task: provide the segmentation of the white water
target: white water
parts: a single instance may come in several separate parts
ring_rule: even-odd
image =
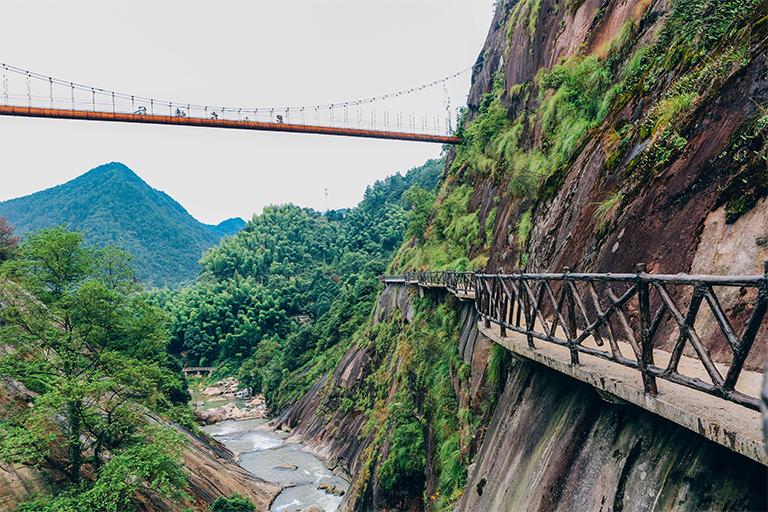
[[[269,481],[283,483],[294,483],[298,485],[286,489],[275,499],[270,510],[274,512],[294,512],[316,503],[328,512],[337,511],[342,498],[317,489],[318,484],[325,483],[340,487],[346,492],[350,483],[335,475],[315,456],[302,450],[305,445],[298,443],[285,443],[286,433],[279,431],[254,430],[268,421],[258,419],[241,421],[224,421],[217,425],[206,426],[202,429],[241,456],[240,465],[255,475]],[[283,465],[299,466],[295,471],[278,467]]]

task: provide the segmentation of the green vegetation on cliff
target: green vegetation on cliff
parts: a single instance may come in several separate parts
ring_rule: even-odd
[[[20,234],[64,224],[71,229],[83,232],[88,243],[104,246],[112,245],[132,254],[137,275],[147,287],[175,287],[193,282],[200,270],[199,260],[204,251],[216,245],[222,236],[235,234],[245,222],[240,219],[230,219],[217,226],[206,226],[195,219],[178,203],[165,193],[152,188],[131,170],[121,163],[113,162],[98,167],[64,184],[27,196],[0,203],[0,215],[6,216],[10,224],[16,226],[16,233]]]
[[[469,269],[482,267],[492,246],[499,203],[509,212],[509,224],[496,232],[497,246],[508,247],[516,257],[503,263],[507,266],[524,267],[529,257],[527,244],[532,215],[560,192],[564,180],[575,164],[583,166],[596,159],[595,144],[600,144],[607,152],[598,184],[595,219],[602,237],[610,228],[610,219],[650,186],[653,179],[684,155],[708,105],[723,92],[723,88],[766,50],[766,4],[757,0],[739,0],[731,2],[675,0],[666,16],[651,9],[652,2],[639,1],[613,38],[589,52],[583,49],[558,61],[552,68],[541,67],[527,82],[507,84],[509,73],[497,68],[478,104],[465,112],[457,133],[465,139],[449,157],[449,174],[437,194],[432,212],[420,214],[418,228],[409,229],[410,242],[397,254],[392,271],[424,268]],[[743,119],[727,147],[712,163],[722,170],[716,206],[725,204],[729,223],[750,209],[768,191],[766,106],[752,103],[753,117]],[[521,53],[511,49],[518,33],[535,34],[542,3],[532,0],[498,7],[505,14],[498,18],[507,41],[498,42],[506,59]],[[565,23],[569,12],[556,9],[550,15]],[[592,28],[598,27],[604,12],[600,9],[593,14]],[[581,7],[578,2],[571,6],[571,14]],[[630,117],[621,109],[634,108]],[[491,47],[483,57],[490,58]]]
[[[472,440],[481,436],[482,423],[490,418],[493,404],[468,401],[470,367],[462,359],[458,352],[459,324],[459,306],[450,296],[442,302],[438,295],[429,294],[423,299],[415,298],[413,304],[415,314],[412,323],[406,323],[398,311],[386,322],[366,326],[357,342],[357,348],[371,347],[374,354],[369,362],[372,372],[366,380],[366,386],[356,389],[352,406],[367,418],[362,434],[373,438],[362,454],[362,487],[360,501],[362,509],[385,507],[402,508],[415,497],[421,497],[434,510],[448,510],[463,492],[467,469],[472,457]],[[381,487],[383,503],[375,503],[372,488],[374,481]],[[433,481],[427,482],[427,474],[433,475]]]

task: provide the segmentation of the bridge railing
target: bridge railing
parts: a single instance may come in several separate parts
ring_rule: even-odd
[[[454,294],[459,293],[467,294],[475,292],[475,272],[446,272],[446,283],[447,289],[453,292]]]
[[[650,275],[641,263],[634,274],[594,274],[572,273],[566,269],[561,273],[526,273],[505,275],[442,271],[403,274],[401,282],[418,282],[420,286],[443,287],[456,294],[473,292],[476,309],[489,328],[491,323],[499,324],[502,337],[510,330],[526,335],[529,347],[535,348],[534,339],[568,347],[572,364],[578,365],[580,353],[596,356],[640,371],[646,393],[656,395],[658,378],[705,392],[754,409],[759,408],[759,399],[736,390],[737,383],[759,331],[764,330],[768,298],[768,261],[763,275],[747,276]],[[710,354],[714,352],[725,363],[716,362]]]
[[[417,278],[420,285],[434,287],[446,287],[447,283],[446,277],[447,271],[424,271],[422,272],[418,272]]]
[[[183,369],[182,367],[182,372],[186,374],[191,373],[197,373],[195,374],[204,373],[211,373],[216,369],[213,367],[184,367]]]
[[[381,282],[400,283],[407,283],[414,284],[419,283],[419,272],[405,272],[400,274],[384,275],[380,276],[379,279]]]
[[[474,279],[475,273],[464,271],[426,271],[417,273],[418,283],[423,286],[436,287],[443,287],[455,294],[459,293],[465,294],[474,292],[475,286]]]
[[[718,276],[658,275],[648,274],[644,265],[639,265],[637,274],[582,274],[566,272],[556,274],[476,275],[476,307],[488,326],[492,322],[499,325],[503,337],[509,329],[526,335],[529,347],[533,348],[536,339],[568,347],[572,364],[579,364],[579,353],[597,356],[640,371],[646,394],[657,394],[656,378],[660,378],[714,395],[754,409],[759,408],[759,399],[737,391],[735,387],[768,308],[768,265],[763,276]],[[681,372],[679,365],[684,354],[701,365],[709,382]],[[716,364],[710,354],[713,349],[730,361],[728,365]],[[720,298],[727,298],[730,305],[728,309],[722,307]]]

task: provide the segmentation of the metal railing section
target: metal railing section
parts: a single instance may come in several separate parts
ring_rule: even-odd
[[[534,339],[568,347],[572,364],[579,365],[579,353],[596,356],[637,370],[641,373],[645,393],[656,395],[658,378],[708,393],[753,409],[759,409],[759,398],[735,390],[736,384],[759,331],[765,328],[768,305],[768,262],[765,262],[765,274],[752,276],[667,275],[649,274],[644,264],[638,264],[636,274],[601,274],[571,273],[567,268],[561,273],[525,273],[504,275],[446,271],[414,272],[382,277],[383,282],[396,282],[444,288],[456,295],[474,295],[475,307],[488,328],[492,322],[499,325],[501,335],[506,336],[507,329],[526,335],[529,347],[536,349]],[[683,353],[700,363],[710,382],[682,374],[679,366]],[[727,346],[730,352],[730,363],[719,369],[710,354],[710,346]],[[669,350],[666,362],[655,362],[654,349]],[[729,307],[723,308],[721,298],[726,298]],[[702,338],[702,331],[707,337],[706,343]]]

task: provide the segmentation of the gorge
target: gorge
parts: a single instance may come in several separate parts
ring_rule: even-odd
[[[463,271],[496,275],[545,274],[606,274],[755,276],[755,284],[723,292],[695,284],[698,295],[685,295],[679,282],[671,284],[667,294],[680,308],[641,320],[643,306],[617,299],[631,287],[597,288],[596,308],[624,309],[627,332],[640,325],[634,344],[683,357],[704,353],[717,365],[727,365],[752,317],[758,318],[743,372],[762,373],[768,353],[768,321],[758,313],[768,293],[764,262],[768,260],[768,3],[764,0],[498,0],[489,33],[472,71],[473,81],[456,135],[464,141],[439,159],[371,185],[358,206],[343,212],[320,212],[292,205],[270,206],[202,257],[197,281],[182,289],[157,290],[142,296],[141,312],[163,311],[166,355],[152,355],[163,388],[147,402],[154,419],[186,437],[185,470],[192,509],[208,510],[217,498],[241,494],[266,511],[285,487],[277,477],[253,475],[235,465],[238,455],[196,431],[189,408],[179,413],[181,365],[213,368],[209,383],[230,375],[254,393],[263,393],[273,417],[262,429],[238,434],[235,443],[263,435],[287,443],[301,443],[335,475],[350,481],[341,500],[329,504],[343,511],[766,510],[766,454],[759,438],[743,449],[717,420],[693,429],[653,410],[653,392],[639,390],[634,404],[603,385],[593,385],[511,349],[479,315],[476,298],[405,279],[379,278],[421,271]],[[67,479],[36,476],[34,469],[3,463],[1,510],[15,510],[25,497],[49,491]],[[38,390],[7,384],[0,399],[32,410]],[[170,510],[174,505],[152,503],[142,489],[130,504],[141,510]],[[4,302],[23,295],[10,281],[1,281]],[[653,312],[666,300],[660,286],[651,285]],[[542,286],[520,301],[541,302],[548,292]],[[590,309],[563,295],[576,316]],[[713,410],[730,396],[706,396]],[[578,288],[587,302],[592,282]],[[205,427],[215,434],[233,425]],[[259,452],[242,450],[241,462]],[[13,325],[8,309],[2,327]],[[578,319],[562,318],[561,327]]]

